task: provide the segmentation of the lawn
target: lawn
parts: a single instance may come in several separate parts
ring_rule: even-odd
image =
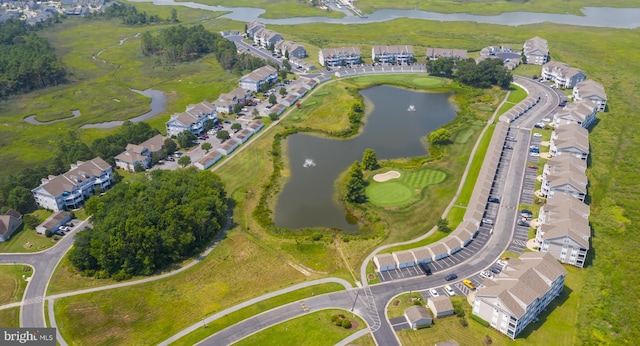
[[[362,319],[343,310],[323,310],[316,312],[310,313],[302,317],[296,318],[268,328],[241,340],[233,345],[243,346],[258,345],[267,346],[271,345],[275,346],[286,345],[308,345],[310,346],[333,345],[357,331],[366,327],[366,325]],[[353,327],[349,329],[333,325],[331,321],[331,315],[342,315],[352,321]]]
[[[447,174],[441,171],[427,168],[422,168],[413,170],[399,170],[401,174],[399,178],[390,180],[385,182],[378,182],[374,180],[369,181],[369,184],[366,189],[366,194],[369,201],[376,206],[385,207],[403,207],[408,205],[417,200],[426,186],[441,183],[446,179]]]
[[[515,84],[511,84],[511,91],[509,96],[498,112],[498,115],[501,115],[526,98],[528,94],[525,90]]]
[[[25,288],[26,290],[27,282],[22,278],[23,276],[30,277],[32,274],[32,270],[30,266],[18,265],[0,265],[0,305],[17,302],[21,301]]]
[[[415,302],[417,301],[421,303],[420,305],[425,305],[424,297],[418,292],[411,293],[405,293],[392,298],[388,305],[386,314],[389,319],[400,317],[404,316],[404,311],[408,308],[414,305]]]
[[[475,186],[476,179],[482,166],[495,127],[495,125],[491,125],[484,134],[478,146],[469,169],[465,182],[458,198],[455,203],[456,205],[463,206],[467,205],[471,197],[471,195]]]
[[[305,288],[272,298],[260,302],[237,311],[224,316],[210,323],[207,323],[207,328],[201,328],[176,341],[173,345],[181,345],[190,346],[223,329],[241,321],[269,310],[310,296],[332,292],[344,289],[342,285],[330,283]]]
[[[45,235],[39,234],[33,229],[24,224],[11,237],[8,241],[0,242],[0,253],[12,253],[35,252],[41,251],[51,247],[55,244],[54,238],[47,238]],[[39,223],[44,221],[49,216],[53,213],[45,210],[37,210],[30,214],[38,219]]]
[[[4,328],[19,328],[20,326],[19,316],[20,312],[20,307],[11,308],[0,310],[0,325]]]

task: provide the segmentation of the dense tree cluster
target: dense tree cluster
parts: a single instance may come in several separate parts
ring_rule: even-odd
[[[40,37],[34,32],[35,28],[28,28],[22,20],[10,20],[0,24],[0,97],[4,98],[13,94],[26,92],[58,84],[65,81],[66,71],[64,66],[46,40]]]
[[[111,135],[101,138],[96,139],[91,145],[91,151],[93,157],[99,156],[113,166],[115,163],[113,158],[125,150],[128,144],[139,144],[160,133],[158,130],[152,128],[149,124],[142,122],[134,123],[130,121],[125,121],[122,126],[120,126],[117,132]]]
[[[365,193],[366,187],[366,182],[364,181],[362,169],[360,162],[356,161],[351,165],[349,170],[347,179],[345,200],[349,203],[362,203],[366,202],[367,198]]]
[[[429,142],[433,145],[443,145],[450,144],[451,142],[451,135],[449,130],[445,128],[441,128],[434,131],[428,135]]]
[[[374,170],[380,167],[379,166],[376,156],[376,152],[373,149],[369,148],[367,148],[363,153],[362,163],[362,167],[366,170]]]
[[[462,83],[474,87],[483,88],[487,88],[492,85],[496,85],[506,89],[508,88],[513,79],[511,73],[503,68],[503,61],[500,59],[486,59],[477,64],[473,59],[461,60],[450,58],[439,58],[441,59],[427,61],[427,69],[431,75],[445,77],[455,77]]]
[[[172,9],[171,18],[167,19],[160,18],[159,16],[153,15],[149,15],[145,12],[138,12],[137,8],[132,5],[115,2],[104,10],[104,12],[96,14],[96,16],[103,16],[108,19],[115,18],[120,18],[125,25],[143,25],[161,22],[178,22],[176,9]]]
[[[150,173],[151,180],[137,181],[117,185],[107,194],[101,197],[93,197],[86,204],[86,212],[93,215],[92,219],[93,229],[78,233],[68,259],[88,276],[109,277],[120,280],[136,275],[150,275],[158,270],[198,252],[224,227],[227,217],[226,193],[219,177],[210,171],[199,171],[193,168],[173,171],[157,170]]]
[[[510,72],[504,68],[502,59],[486,59],[477,64],[473,59],[458,61],[457,66],[456,76],[461,83],[474,87],[483,88],[488,88],[492,85],[500,86],[501,88],[508,89],[513,78]]]
[[[141,35],[141,48],[144,55],[152,55],[157,56],[166,63],[174,63],[196,59],[205,54],[213,53],[218,61],[225,70],[236,71],[254,70],[265,65],[266,61],[248,54],[238,54],[235,44],[216,33],[209,32],[201,25],[186,27],[179,25],[173,27],[161,30],[155,35],[147,31]]]

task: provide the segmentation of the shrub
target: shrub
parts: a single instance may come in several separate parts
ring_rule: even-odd
[[[352,326],[352,324],[350,320],[348,319],[344,319],[342,322],[342,327],[346,329],[350,329]]]
[[[45,231],[45,235],[47,238],[51,238],[53,235],[53,233],[49,230],[48,229]]]
[[[470,315],[472,319],[479,323],[483,326],[485,327],[489,327],[490,323],[486,321],[479,317],[480,316],[475,315],[471,314],[473,315]]]
[[[466,317],[465,319],[464,317],[460,319],[460,325],[463,327],[467,327],[468,325],[468,320],[467,322]]]
[[[319,232],[315,232],[314,234],[313,232],[312,239],[314,241],[318,241],[322,239],[322,234]]]

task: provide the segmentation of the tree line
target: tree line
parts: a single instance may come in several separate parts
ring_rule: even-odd
[[[35,31],[42,26],[28,27],[22,20],[10,20],[0,24],[0,99],[13,95],[60,84],[66,81],[66,72],[64,64],[58,58],[46,39],[38,36]]]
[[[427,61],[427,69],[431,75],[457,79],[457,80],[466,85],[479,88],[487,88],[496,85],[507,90],[513,78],[510,72],[504,68],[502,59],[486,59],[476,64],[474,59],[461,60],[450,58],[439,58],[441,59]]]
[[[24,214],[31,212],[37,208],[31,190],[39,186],[42,178],[46,178],[49,175],[58,175],[68,171],[71,164],[80,161],[87,161],[99,156],[113,166],[114,162],[113,157],[124,151],[128,143],[139,144],[160,133],[144,122],[134,123],[126,120],[115,134],[95,140],[90,146],[81,141],[77,134],[71,131],[55,142],[52,147],[52,158],[47,166],[39,165],[34,168],[22,168],[15,173],[0,177],[0,212],[4,212],[7,208],[12,208]],[[166,156],[177,149],[177,144],[169,137],[164,143],[162,155]],[[118,179],[117,171],[114,171],[114,176]],[[157,161],[160,158],[153,158]]]
[[[97,13],[93,16],[102,17],[109,19],[116,18],[120,18],[123,24],[132,26],[135,25],[142,25],[158,23],[178,23],[177,9],[171,9],[171,17],[167,19],[164,19],[156,15],[149,15],[145,12],[138,12],[137,8],[132,5],[115,2],[113,5],[109,6],[101,13]]]
[[[199,252],[225,226],[227,218],[227,204],[224,186],[219,177],[210,171],[199,171],[193,168],[172,171],[158,170],[150,172],[150,180],[133,181],[128,184],[119,184],[113,187],[108,194],[101,197],[92,197],[86,204],[86,212],[92,215],[92,229],[77,234],[74,245],[69,255],[70,262],[87,276],[111,277],[117,280],[127,279],[135,275],[150,275],[167,266]]]
[[[238,54],[237,49],[234,43],[224,38],[217,33],[210,32],[201,25],[189,27],[179,25],[161,30],[155,34],[150,32],[146,32],[141,35],[141,49],[143,54],[147,56],[157,56],[165,63],[174,63],[192,60],[196,59],[206,54],[213,53],[218,61],[224,69],[231,71],[240,71],[253,70],[266,65],[266,61],[248,54]]]

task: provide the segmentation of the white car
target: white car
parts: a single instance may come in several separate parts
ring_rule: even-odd
[[[508,262],[501,259],[496,262],[498,266],[502,267],[503,268],[507,266],[508,264]]]
[[[536,137],[542,137],[542,134],[538,133],[534,133],[533,136]]]
[[[484,278],[491,279],[493,278],[493,274],[490,271],[486,270],[482,272],[481,271],[480,276]]]
[[[541,155],[539,153],[535,153],[533,152],[529,154],[533,157],[538,157]]]
[[[444,288],[445,292],[450,296],[454,296],[455,295],[455,291],[448,285],[445,285]]]
[[[429,290],[429,294],[430,293],[432,297],[438,297],[439,295],[439,294],[436,289],[433,289],[433,288]]]

